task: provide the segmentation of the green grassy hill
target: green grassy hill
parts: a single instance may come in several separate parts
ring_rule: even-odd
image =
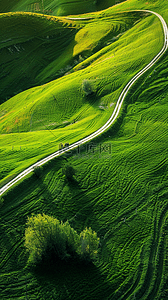
[[[50,82],[18,94],[4,103],[0,107],[1,118],[0,122],[1,158],[8,157],[1,174],[1,181],[7,180],[9,176],[13,176],[30,164],[58,149],[59,143],[74,142],[100,128],[110,116],[115,106],[117,98],[123,87],[135,73],[148,63],[158,52],[161,48],[163,41],[161,26],[156,17],[137,12],[114,14],[107,11],[108,16],[98,12],[93,19],[84,21],[69,21],[66,26],[62,19],[55,19],[51,20],[35,15],[26,16],[43,23],[44,28],[51,25],[51,30],[60,23],[63,32],[61,36],[65,33],[65,41],[67,42],[66,35],[68,31],[72,32],[69,45],[64,49],[64,39],[60,40],[60,45],[55,42],[51,45],[53,53],[57,53],[58,57],[38,73],[40,56],[46,57],[41,48],[32,47],[30,52],[31,41],[27,41],[27,51],[21,51],[33,58],[26,71],[27,59],[24,64],[23,56],[15,52],[9,54],[12,58],[11,62],[10,73],[2,78],[2,86],[4,93],[16,92],[22,82],[21,68],[33,81],[33,75],[36,74],[36,80],[43,83],[57,72],[62,65],[66,66],[62,73],[69,71],[66,75]],[[89,80],[93,93],[92,95],[86,96],[82,87],[84,80]],[[18,23],[23,17],[19,13],[11,16],[2,15],[2,19],[7,18],[8,22],[14,18]],[[68,60],[76,61],[75,65],[70,67],[64,63]],[[6,45],[7,41],[2,49],[6,53]],[[56,48],[65,50],[62,54]],[[18,55],[17,66],[15,61],[16,55]],[[11,35],[15,32],[12,26]],[[9,67],[6,62],[3,68]],[[59,36],[60,27],[56,32]],[[148,43],[145,42],[148,35]],[[25,84],[30,83],[27,79]],[[21,41],[21,36],[17,35]],[[12,45],[13,49],[14,45],[12,40]]]
[[[0,12],[19,11],[27,11],[41,13],[45,13],[59,16],[72,15],[91,12],[104,9],[109,7],[115,5],[116,1],[114,0],[99,0],[95,1],[91,0],[87,0],[83,1],[77,0],[69,1],[71,0],[41,0],[37,1],[27,0],[12,0],[8,0],[4,2],[4,1],[0,0]],[[126,0],[120,0],[117,2],[121,2]]]
[[[44,166],[39,177],[33,174],[3,195],[4,202],[0,209],[0,299],[75,299],[99,300],[106,299],[123,300],[140,299],[151,300],[168,298],[167,241],[168,228],[167,224],[168,210],[167,198],[168,192],[168,156],[167,152],[168,116],[168,58],[166,53],[163,58],[136,83],[125,100],[118,122],[105,133],[88,145],[54,160]],[[163,35],[160,23],[156,17],[138,12],[128,12],[134,9],[150,9],[159,12],[168,23],[167,2],[130,0],[122,4],[102,12],[93,14],[93,19],[76,21],[61,19],[48,20],[39,16],[26,15],[48,30],[49,26],[53,31],[60,24],[62,33],[71,32],[65,50],[61,41],[58,46],[66,52],[58,56],[58,62],[66,67],[70,59],[77,59],[76,65],[67,71],[69,74],[50,81],[54,70],[58,71],[56,57],[43,68],[37,70],[35,79],[42,85],[25,90],[0,105],[0,136],[1,184],[38,159],[58,149],[59,142],[73,142],[99,128],[111,114],[118,96],[125,84],[157,54],[163,45]],[[69,220],[70,225],[79,232],[87,226],[96,231],[101,240],[99,258],[95,264],[89,265],[59,262],[53,268],[33,271],[26,268],[27,256],[24,245],[24,233],[27,216],[43,212],[64,221]],[[71,164],[76,170],[76,177],[70,182],[66,181],[61,170],[67,164]],[[85,79],[90,81],[94,95],[86,97],[82,89],[82,84]],[[34,66],[37,66],[37,57],[33,46]],[[22,16],[13,14],[18,23]],[[12,72],[8,77],[13,83],[14,76]],[[43,50],[38,50],[39,55],[43,55]],[[19,77],[19,66],[15,73]],[[39,29],[39,37],[43,36]],[[13,93],[18,91],[13,87]],[[29,37],[25,43],[29,44]],[[27,55],[31,55],[27,48]],[[64,60],[65,55],[69,60]]]
[[[0,35],[0,51],[1,59],[0,64],[2,71],[0,77],[0,103],[26,89],[30,87],[45,83],[60,77],[68,72],[73,71],[74,67],[92,54],[96,52],[108,44],[112,43],[119,34],[123,33],[133,25],[140,17],[139,15],[131,15],[128,19],[127,15],[121,15],[117,18],[113,16],[109,20],[101,17],[101,25],[99,21],[99,15],[92,20],[88,21],[73,21],[63,18],[59,18],[29,13],[10,13],[0,15],[0,25],[2,29]]]
[[[2,69],[0,81],[1,99],[1,103],[12,96],[28,88],[38,84],[41,82],[37,78],[46,67],[53,62],[56,66],[59,57],[66,49],[73,40],[76,33],[79,29],[75,25],[73,26],[71,21],[44,16],[36,14],[26,13],[9,13],[9,14],[0,14],[0,25],[2,29],[0,35],[0,44],[1,62],[0,64]],[[68,55],[60,65],[60,69],[68,62],[73,59],[70,51],[69,56]],[[55,70],[50,72],[48,79],[59,77]],[[48,74],[45,72],[46,78]],[[46,79],[40,80],[45,81]]]

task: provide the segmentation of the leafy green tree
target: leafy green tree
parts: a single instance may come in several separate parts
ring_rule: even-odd
[[[61,223],[63,227],[63,230],[67,237],[67,242],[66,247],[67,245],[67,251],[71,256],[75,255],[76,252],[78,247],[79,247],[80,239],[80,238],[76,231],[72,228],[68,222],[68,221],[63,224],[64,223]]]
[[[35,215],[28,218],[27,225],[25,232],[25,246],[29,254],[28,265],[35,265],[40,264],[46,262],[52,262],[57,259],[62,260],[72,258],[81,258],[85,260],[90,261],[98,256],[97,255],[99,242],[99,238],[97,238],[97,234],[91,228],[83,230],[80,235],[71,227],[68,221],[64,223],[53,217],[43,214]]]
[[[25,231],[25,244],[26,248],[29,253],[29,264],[35,264],[52,259],[53,258],[65,259],[70,257],[76,250],[78,246],[79,242],[79,237],[75,230],[71,228],[68,222],[64,223],[60,223],[58,219],[52,217],[44,214],[38,214],[37,216],[33,216],[29,217],[27,223],[26,222],[27,227]]]
[[[65,164],[63,168],[62,167],[62,172],[66,179],[69,180],[73,180],[74,175],[76,174],[76,170],[69,164]]]
[[[80,245],[78,249],[77,248],[77,253],[84,259],[89,261],[97,258],[99,242],[101,240],[97,237],[97,233],[90,228],[91,227],[87,228],[87,226],[80,234]]]
[[[92,94],[93,93],[93,89],[90,81],[86,79],[84,79],[82,83],[82,89],[85,95],[87,96]]]

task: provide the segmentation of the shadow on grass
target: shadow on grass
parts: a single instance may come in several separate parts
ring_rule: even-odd
[[[109,284],[105,276],[101,274],[100,269],[92,263],[85,263],[78,260],[61,261],[57,260],[54,264],[48,265],[43,265],[31,271],[37,282],[44,296],[44,299],[49,299],[44,295],[48,295],[48,297],[53,296],[53,299],[71,299],[75,300],[84,299],[107,299],[111,293],[111,289]]]

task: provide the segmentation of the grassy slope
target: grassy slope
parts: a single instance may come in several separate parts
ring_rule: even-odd
[[[127,113],[121,128],[115,137],[109,132],[111,136],[100,142],[107,146],[111,143],[112,153],[107,149],[100,154],[98,141],[95,153],[87,154],[85,149],[79,154],[67,159],[77,170],[77,182],[67,183],[62,176],[61,167],[67,162],[63,159],[55,160],[45,167],[42,178],[38,179],[34,176],[21,184],[6,195],[4,204],[2,208],[1,235],[2,258],[1,263],[2,271],[1,284],[6,283],[5,287],[0,294],[3,299],[9,299],[9,295],[24,299],[27,285],[27,294],[28,298],[46,299],[51,296],[57,299],[65,299],[68,295],[75,299],[79,299],[80,295],[85,299],[132,299],[136,293],[138,299],[159,299],[167,299],[167,293],[165,285],[167,270],[166,264],[167,226],[167,169],[168,165],[167,154],[167,115],[168,111],[167,98],[167,93],[162,90],[158,82],[159,78],[166,78],[167,56],[150,74],[147,80],[139,81],[139,91],[134,93],[128,103]],[[97,264],[97,268],[84,266],[58,265],[52,273],[52,277],[44,272],[34,273],[21,269],[25,266],[27,258],[22,241],[26,217],[32,213],[39,213],[43,212],[56,216],[62,220],[70,220],[71,225],[80,231],[86,226],[91,226],[101,238],[101,247],[100,260]],[[156,93],[156,86],[160,92],[158,96]],[[150,100],[148,91],[149,87],[151,94]]]
[[[0,35],[0,56],[1,54],[0,66],[2,70],[0,80],[0,88],[1,94],[0,99],[0,103],[20,92],[28,88],[39,84],[43,84],[59,77],[65,74],[69,71],[82,60],[100,49],[106,45],[107,41],[128,29],[139,17],[138,15],[129,18],[123,15],[117,20],[115,18],[107,20],[102,18],[101,25],[99,20],[93,20],[89,22],[73,22],[69,20],[37,14],[25,13],[0,14],[0,25],[2,29]]]
[[[53,62],[56,64],[59,57],[62,53],[66,56],[66,63],[72,60],[72,54],[70,50],[68,56],[64,54],[65,50],[73,42],[76,32],[80,29],[73,25],[72,22],[61,18],[43,16],[39,14],[23,13],[0,14],[0,25],[2,29],[0,35],[0,51],[1,59],[0,63],[2,70],[0,81],[0,87],[1,93],[0,102],[4,101],[16,94],[30,87],[46,82],[46,79],[38,80],[38,76],[47,66]],[[54,68],[54,72],[50,71],[48,81],[59,76]],[[58,71],[65,65],[65,61],[62,60],[62,62],[57,70]]]
[[[116,18],[113,16],[106,18],[104,15],[99,21],[97,13],[95,21],[86,24],[81,23],[82,28],[75,35],[75,46],[72,48],[74,56],[81,55],[87,51],[92,53],[98,44],[98,41],[101,37],[101,43],[104,47],[74,68],[72,73],[57,80],[21,93],[2,104],[0,108],[1,112],[0,128],[1,134],[1,158],[8,157],[1,174],[1,179],[7,179],[7,176],[11,176],[40,158],[58,149],[59,142],[67,142],[71,143],[89,134],[102,126],[109,117],[112,112],[115,103],[123,87],[134,74],[151,60],[161,47],[162,43],[162,37],[156,33],[161,31],[161,27],[156,17],[150,16],[138,23],[131,29],[123,32],[143,16],[139,13],[130,14],[119,14]],[[81,87],[84,79],[89,79],[96,94],[94,96],[87,99],[83,95]],[[114,43],[112,39],[120,33],[123,33],[119,39]],[[91,39],[96,27],[98,33],[94,35],[94,39]],[[148,42],[146,45],[146,38],[148,35]],[[66,130],[59,127],[66,127]],[[78,81],[75,79],[78,75]]]
[[[139,299],[167,299],[168,295],[167,284],[167,219],[167,170],[168,166],[167,147],[167,118],[168,112],[167,97],[167,55],[142,79],[138,83],[126,100],[127,108],[122,124],[118,132],[109,131],[108,135],[97,142],[98,147],[95,153],[87,154],[85,148],[79,157],[73,156],[67,160],[77,169],[77,182],[68,183],[63,180],[61,169],[66,160],[62,159],[56,160],[45,166],[41,180],[33,176],[8,193],[4,198],[4,204],[1,209],[1,266],[2,270],[0,278],[1,294],[1,299],[22,299],[26,297],[38,299],[81,299]],[[80,231],[86,226],[91,226],[101,238],[101,247],[100,260],[96,266],[77,266],[58,264],[52,275],[40,271],[34,274],[24,268],[27,259],[23,244],[25,218],[32,213],[44,212],[64,220],[70,219],[70,224]],[[100,142],[105,144],[112,143],[112,154],[104,150],[100,156],[99,150]],[[137,1],[129,1],[129,7],[134,8],[146,5]],[[154,8],[168,19],[166,14],[155,2]],[[151,4],[147,8],[153,9]],[[164,2],[164,11],[166,2]]]
[[[0,0],[0,12],[17,11],[43,12],[54,15],[64,16],[66,15],[92,12],[97,10],[101,10],[109,7],[115,4],[115,0],[100,0],[96,1],[92,0],[84,0],[86,1],[75,0],[69,1],[71,0],[43,0],[43,4],[41,0],[32,2],[31,0],[12,0],[8,0],[4,2],[4,1]],[[120,2],[124,1],[126,0],[120,0],[122,1]]]

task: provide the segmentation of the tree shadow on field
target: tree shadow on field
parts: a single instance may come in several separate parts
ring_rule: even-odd
[[[46,266],[42,266],[35,269],[31,272],[36,279],[44,298],[46,300],[45,295],[50,297],[52,295],[54,299],[71,299],[76,300],[83,299],[96,299],[98,300],[107,299],[111,293],[111,288],[104,274],[103,276],[98,268],[92,263],[87,264],[78,260],[66,261],[56,260],[54,265]]]
[[[95,106],[96,102],[99,100],[96,94],[96,93],[93,92],[92,94],[85,96],[85,101],[89,103],[90,105]]]

